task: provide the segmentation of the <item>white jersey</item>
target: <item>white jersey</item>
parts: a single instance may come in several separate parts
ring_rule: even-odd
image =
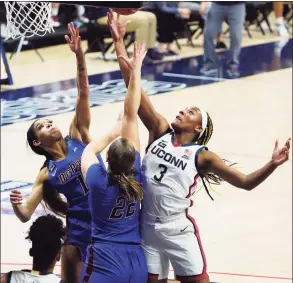
[[[12,271],[11,276],[9,283],[60,283],[61,281],[61,279],[59,278],[54,274],[40,275],[34,274],[28,271]]]
[[[207,148],[204,146],[199,146],[195,144],[177,146],[173,144],[174,131],[168,131],[150,145],[144,158],[142,164],[142,169],[144,176],[144,185],[143,214],[145,213],[156,216],[166,217],[183,212],[193,204],[190,198],[196,190],[196,186],[201,179],[196,168],[197,158],[200,151]]]

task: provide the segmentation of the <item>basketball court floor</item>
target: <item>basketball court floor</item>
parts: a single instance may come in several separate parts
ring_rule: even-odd
[[[262,36],[259,32],[255,32],[251,40],[244,34],[241,56],[240,79],[228,79],[225,68],[225,52],[220,53],[221,63],[220,74],[216,77],[202,76],[199,72],[202,62],[202,37],[196,42],[197,48],[182,46],[181,59],[166,61],[143,69],[143,87],[150,96],[155,108],[171,122],[180,110],[187,106],[197,106],[206,109],[211,115],[214,125],[214,133],[208,146],[210,150],[224,158],[237,163],[243,172],[248,173],[260,167],[270,160],[276,138],[283,144],[288,137],[292,137],[292,39],[280,38],[273,36]],[[292,157],[291,152],[289,161],[278,169],[262,184],[250,193],[233,187],[226,183],[213,187],[220,195],[213,193],[215,201],[211,201],[204,190],[200,190],[193,196],[194,206],[191,210],[199,228],[208,264],[208,271],[212,282],[231,283],[283,283],[292,282]],[[28,255],[30,244],[24,239],[33,219],[24,225],[14,215],[9,202],[9,191],[16,188],[29,195],[35,177],[43,161],[42,157],[35,156],[26,146],[26,132],[33,119],[40,117],[51,117],[66,135],[72,118],[76,95],[75,80],[76,68],[74,58],[66,45],[40,49],[45,59],[44,63],[39,62],[33,51],[22,52],[17,60],[11,63],[15,85],[1,87],[1,273],[14,269],[31,268],[31,259]],[[125,93],[125,88],[116,62],[106,62],[97,59],[97,54],[88,54],[87,61],[91,92],[92,116],[91,131],[94,138],[100,138],[114,123],[122,104]],[[148,138],[145,128],[140,123],[140,132],[142,148],[146,147]],[[43,212],[41,206],[34,215],[35,218]],[[54,271],[60,275],[60,264]],[[170,269],[170,280],[174,274]]]

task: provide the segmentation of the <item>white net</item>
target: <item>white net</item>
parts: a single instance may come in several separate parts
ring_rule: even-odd
[[[51,3],[47,2],[4,2],[6,7],[7,29],[7,34],[6,39],[10,38],[14,39],[22,37],[26,38],[31,37],[35,35],[40,36],[44,36],[48,32],[54,31],[53,27],[53,23],[51,19]]]

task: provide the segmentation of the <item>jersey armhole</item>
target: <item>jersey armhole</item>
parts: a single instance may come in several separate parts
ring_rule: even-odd
[[[173,130],[169,127],[168,129],[159,136],[152,142],[146,147],[145,152],[146,154],[148,150],[151,145],[156,141],[165,135],[172,132]]]
[[[66,142],[69,141],[71,141],[75,143],[75,147],[76,146],[79,144],[83,146],[85,149],[86,145],[84,142],[77,139],[73,138],[69,135],[68,135],[64,138]]]
[[[64,138],[67,142],[69,140],[73,140],[71,136],[70,138],[70,135],[68,135]]]
[[[93,163],[88,169],[85,180],[87,185],[88,186],[90,190],[97,190],[101,192],[101,191],[105,191],[107,187],[108,181],[107,171],[105,167],[104,167],[99,163]]]
[[[198,173],[200,175],[198,167],[198,157],[201,151],[203,150],[207,150],[209,149],[205,146],[200,147],[196,152],[195,155],[195,161],[194,159],[195,163],[195,166]],[[201,178],[204,176],[200,176]]]

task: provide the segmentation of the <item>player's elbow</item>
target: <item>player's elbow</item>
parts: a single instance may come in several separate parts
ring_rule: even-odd
[[[250,191],[254,189],[255,187],[249,180],[247,177],[248,176],[245,176],[242,181],[242,183],[240,187],[241,188],[247,191]]]
[[[34,211],[27,209],[26,208],[22,214],[21,214],[19,218],[20,218],[21,222],[24,223],[28,222],[31,218],[32,215]]]
[[[29,221],[31,217],[29,216],[23,216],[19,217],[19,218],[22,223],[25,223]]]

